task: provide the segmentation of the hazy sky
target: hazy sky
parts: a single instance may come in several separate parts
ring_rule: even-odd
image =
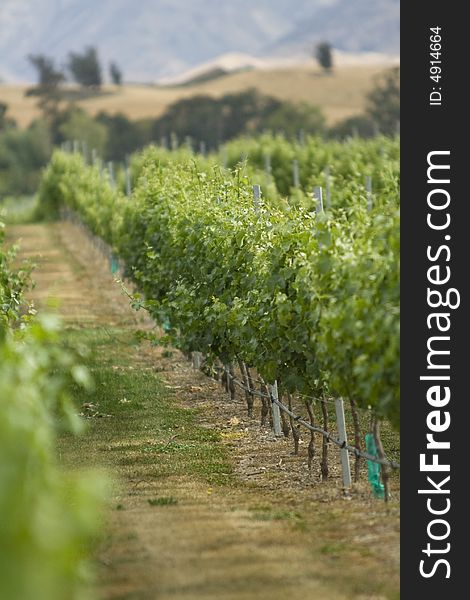
[[[0,0],[0,77],[7,80],[31,79],[33,73],[26,58],[29,53],[44,53],[55,58],[59,64],[65,60],[69,51],[80,51],[87,45],[96,45],[103,61],[116,60],[123,68],[126,78],[132,80],[152,80],[167,75],[174,75],[223,54],[235,52],[265,57],[275,55],[286,56],[308,54],[314,41],[326,36],[338,47],[347,50],[363,50],[398,51],[398,0],[274,0],[148,0]]]

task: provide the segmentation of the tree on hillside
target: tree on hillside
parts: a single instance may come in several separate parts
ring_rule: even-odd
[[[96,48],[90,46],[86,48],[82,54],[71,52],[69,53],[68,62],[68,68],[74,80],[80,85],[84,87],[99,88],[102,82],[102,74],[97,52]]]
[[[53,59],[41,54],[36,55],[29,55],[28,60],[37,71],[38,79],[38,88],[50,90],[56,90],[58,87],[65,79],[63,72],[55,68]]]
[[[111,62],[109,67],[109,71],[112,83],[119,86],[122,84],[122,72],[121,70],[115,62]]]
[[[389,70],[378,77],[374,89],[367,95],[366,113],[376,124],[381,133],[388,135],[394,135],[398,129],[400,117],[400,73],[399,66]]]
[[[0,133],[8,128],[13,128],[17,125],[16,124],[14,120],[6,116],[6,114],[8,110],[8,105],[5,103],[0,101]]]
[[[200,95],[182,99],[169,106],[166,112],[155,121],[152,128],[152,139],[158,139],[175,134],[180,139],[190,136],[196,145],[202,140],[208,149],[214,149],[222,142],[244,134],[249,135],[259,133],[267,129],[276,131],[284,130],[286,135],[294,137],[301,128],[307,133],[320,133],[324,127],[324,119],[318,108],[305,104],[295,105],[260,93],[253,88],[242,92],[227,94],[219,98]]]
[[[1,132],[0,139],[0,195],[14,195],[31,194],[37,189],[41,175],[41,169],[46,165],[50,158],[52,147],[48,125],[43,119],[37,119],[27,129],[10,127]]]
[[[96,120],[80,108],[72,108],[66,114],[66,118],[59,127],[59,132],[64,140],[79,140],[85,142],[90,149],[96,149],[99,155],[103,156],[105,152],[108,134],[106,126]]]
[[[330,44],[325,41],[317,44],[315,48],[315,57],[318,63],[325,72],[326,73],[331,73],[333,67],[332,48]]]
[[[363,138],[369,138],[374,137],[377,133],[377,127],[373,120],[368,116],[363,114],[352,116],[340,121],[328,129],[328,137],[344,140],[348,138],[357,136]]]
[[[288,138],[294,138],[301,130],[308,134],[321,134],[325,128],[325,119],[321,111],[318,107],[305,103],[295,104],[288,102],[283,102],[280,106],[271,113],[263,122],[262,127],[271,131],[283,131]]]
[[[107,133],[107,137],[106,148],[104,154],[107,160],[120,161],[124,161],[126,156],[131,154],[139,148],[145,145],[146,142],[150,142],[150,135],[146,136],[142,128],[142,122],[134,122],[128,119],[124,114],[120,113],[114,115],[110,115],[101,111],[96,117],[96,121],[106,127]]]
[[[58,111],[58,106],[61,99],[60,85],[65,79],[64,73],[56,68],[53,59],[41,54],[27,56],[28,60],[37,71],[38,81],[37,86],[26,89],[25,96],[39,96],[39,106],[45,116],[49,121],[53,120]]]

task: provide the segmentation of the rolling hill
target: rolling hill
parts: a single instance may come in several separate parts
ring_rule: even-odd
[[[285,100],[296,102],[307,102],[322,109],[329,123],[333,123],[362,111],[365,101],[365,96],[373,84],[373,78],[384,70],[384,65],[362,65],[338,67],[332,76],[324,76],[313,63],[309,66],[285,69],[242,71],[186,86],[148,86],[126,85],[121,88],[106,86],[98,93],[83,93],[75,88],[70,88],[67,96],[93,115],[102,110],[111,113],[122,112],[131,118],[156,117],[162,114],[169,105],[177,100],[199,94],[207,94],[216,97],[254,87],[263,93]],[[22,126],[28,125],[34,117],[39,116],[39,111],[36,105],[37,99],[24,96],[26,85],[0,85],[0,101],[6,102],[10,108],[8,114]]]

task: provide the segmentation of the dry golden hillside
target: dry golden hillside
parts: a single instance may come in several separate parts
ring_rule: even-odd
[[[256,70],[235,73],[210,81],[183,87],[167,87],[136,85],[126,85],[121,88],[105,85],[99,94],[87,94],[71,88],[67,92],[70,101],[74,101],[93,115],[102,110],[111,113],[122,112],[131,118],[156,117],[162,114],[169,105],[177,100],[199,94],[207,94],[216,97],[254,87],[263,93],[285,100],[297,102],[304,101],[320,107],[324,113],[329,124],[361,112],[364,107],[365,96],[372,86],[374,76],[383,71],[386,67],[378,65],[339,66],[332,75],[325,76],[316,67],[306,68],[279,69],[270,71]],[[20,126],[27,126],[39,113],[37,106],[37,98],[24,96],[27,85],[0,85],[0,102],[6,102],[9,107],[9,116],[15,119]]]

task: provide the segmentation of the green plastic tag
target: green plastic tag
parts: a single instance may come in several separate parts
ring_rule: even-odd
[[[110,264],[110,269],[112,274],[118,273],[117,272],[119,268],[118,260],[114,255],[111,257]]]
[[[384,498],[384,487],[380,480],[380,464],[367,460],[368,470],[368,479],[370,483],[375,497],[380,498]],[[377,449],[376,447],[374,435],[372,433],[368,433],[365,437],[366,447],[367,453],[375,457],[378,457]]]

